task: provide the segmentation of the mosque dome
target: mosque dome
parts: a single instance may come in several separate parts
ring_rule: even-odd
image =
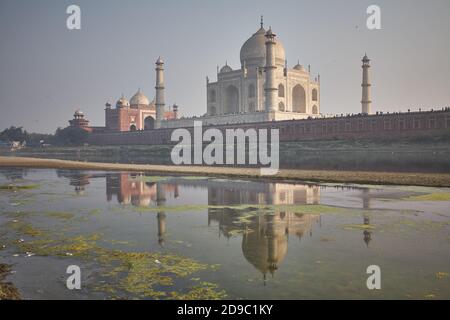
[[[122,97],[118,100],[116,104],[116,108],[122,108],[129,107],[130,105],[129,101],[122,95]]]
[[[145,105],[149,105],[149,99],[142,93],[140,89],[139,89],[137,93],[130,99],[130,105],[133,106]]]
[[[265,35],[267,31],[262,27],[246,41],[242,47],[240,51],[240,56],[241,64],[244,65],[244,61],[248,65],[253,65],[257,64],[261,66],[265,65],[266,49],[265,43],[266,39]],[[275,54],[275,60],[277,65],[284,66],[285,60],[285,50],[283,45],[281,41],[276,37]]]
[[[84,116],[84,113],[80,110],[79,109],[75,111],[74,116]]]

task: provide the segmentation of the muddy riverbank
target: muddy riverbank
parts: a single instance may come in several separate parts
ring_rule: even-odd
[[[270,180],[308,181],[315,182],[352,183],[367,184],[390,185],[411,185],[437,187],[450,187],[450,174],[442,173],[414,173],[351,171],[311,170],[281,169],[276,175],[266,176],[261,176],[260,170],[256,168],[189,166],[151,165],[127,164],[91,162],[83,162],[52,159],[46,159],[19,157],[0,157],[0,167],[19,167],[42,168],[70,169],[89,170],[119,170],[126,171],[174,174],[190,174],[210,176],[221,176],[251,178],[258,178]]]

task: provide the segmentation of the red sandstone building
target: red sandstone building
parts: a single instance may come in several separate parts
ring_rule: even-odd
[[[123,96],[116,102],[116,108],[111,108],[111,103],[106,103],[105,114],[105,131],[114,132],[134,131],[145,130],[150,130],[155,128],[156,111],[155,100],[149,102],[148,98],[139,90],[129,101]],[[169,120],[176,119],[177,115],[178,107],[174,104],[173,109],[164,113],[164,119]]]
[[[73,116],[74,118],[71,120],[69,120],[70,127],[73,127],[80,128],[86,131],[91,132],[93,131],[91,127],[89,127],[89,120],[86,119],[83,112],[80,110],[76,110]]]

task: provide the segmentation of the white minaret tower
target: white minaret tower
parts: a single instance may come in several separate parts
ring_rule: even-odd
[[[266,74],[265,81],[265,111],[268,112],[276,110],[277,88],[275,81],[276,64],[275,63],[275,47],[276,43],[275,39],[276,35],[272,33],[271,27],[265,35],[266,39],[265,46],[266,44],[266,65],[265,70]]]
[[[164,77],[163,73],[164,69],[164,63],[160,56],[156,62],[156,87],[155,85],[156,93],[156,99],[155,103],[156,109],[156,120],[155,125],[156,129],[161,128],[161,123],[164,118],[164,109],[165,105],[164,92],[165,87],[164,86]]]
[[[371,96],[371,87],[369,71],[370,65],[370,59],[365,55],[362,60],[363,64],[362,66],[363,70],[362,89],[362,98],[361,102],[362,108],[362,114],[371,114],[371,103],[372,105]]]

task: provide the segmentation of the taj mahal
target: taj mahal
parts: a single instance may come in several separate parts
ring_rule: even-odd
[[[180,108],[175,104],[170,106],[165,103],[164,61],[160,56],[155,62],[155,95],[151,101],[140,88],[128,101],[123,94],[114,105],[107,101],[105,109],[105,126],[97,127],[89,126],[89,122],[80,110],[76,111],[69,125],[91,132],[87,141],[91,144],[171,144],[171,132],[177,128],[193,128],[196,121],[201,121],[203,127],[213,126],[225,131],[227,127],[240,128],[276,128],[280,130],[280,141],[292,141],[316,139],[341,139],[412,136],[438,134],[444,133],[450,126],[450,108],[442,108],[442,110],[397,112],[392,113],[379,111],[374,114],[372,110],[372,87],[370,74],[371,64],[367,54],[362,59],[361,108],[359,112],[351,115],[326,115],[321,112],[320,75],[312,76],[310,68],[298,63],[289,69],[283,44],[270,27],[266,30],[261,17],[260,27],[244,43],[240,50],[240,68],[234,68],[226,63],[221,68],[217,67],[217,75],[215,81],[206,76],[206,112],[200,116],[184,117],[179,115]]]
[[[234,70],[227,64],[217,71],[217,82],[211,82],[207,78],[207,113],[209,117],[225,116],[225,122],[232,119],[226,119],[228,115],[243,114],[250,120],[254,118],[261,118],[258,113],[264,113],[265,120],[292,119],[299,119],[319,114],[320,106],[319,98],[320,86],[318,79],[312,80],[308,69],[297,63],[292,69],[288,68],[285,56],[285,50],[282,43],[270,29],[266,31],[261,20],[261,27],[243,45],[240,51],[241,68]]]
[[[288,69],[284,46],[270,28],[265,30],[261,16],[260,28],[242,45],[240,52],[241,68],[234,69],[226,63],[222,68],[217,67],[217,80],[213,83],[207,76],[206,81],[207,100],[206,105],[206,113],[201,117],[178,118],[178,106],[174,105],[167,108],[165,104],[164,61],[160,56],[156,62],[156,74],[155,99],[149,100],[140,89],[128,100],[122,95],[115,104],[115,108],[108,102],[105,109],[105,132],[116,132],[148,130],[166,128],[192,127],[194,121],[201,121],[205,125],[222,125],[299,119],[320,116],[320,76],[311,79],[310,68],[306,68],[299,63]],[[100,131],[98,126],[93,131]]]

